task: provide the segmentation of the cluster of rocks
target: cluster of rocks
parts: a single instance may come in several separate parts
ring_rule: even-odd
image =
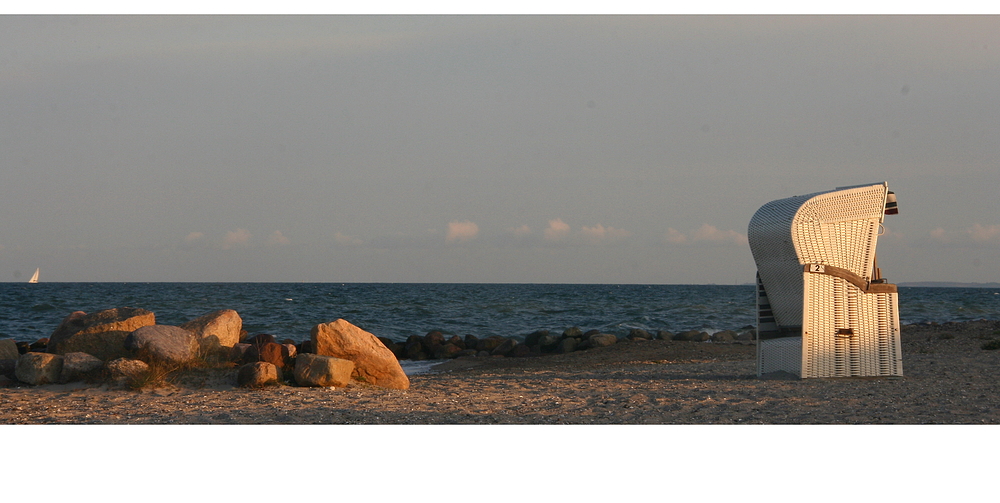
[[[447,359],[461,357],[523,357],[565,353],[613,345],[621,340],[616,336],[596,330],[584,331],[578,327],[572,327],[557,335],[547,330],[540,330],[525,336],[523,341],[500,336],[480,338],[473,335],[447,337],[439,331],[432,331],[423,336],[413,335],[404,342],[395,342],[386,338],[378,338],[400,360]],[[632,329],[623,340],[665,340],[725,343],[752,342],[755,337],[752,327],[740,334],[730,329],[712,334],[699,331],[688,331],[676,334],[661,330],[654,333],[641,329]]]
[[[343,320],[317,325],[312,329],[309,340],[296,345],[290,339],[278,343],[272,335],[260,334],[248,338],[239,314],[232,310],[214,311],[178,326],[156,325],[154,313],[143,309],[126,307],[106,310],[95,313],[74,312],[65,318],[50,336],[29,344],[6,339],[0,341],[0,385],[11,385],[17,382],[34,385],[101,379],[119,387],[149,376],[158,369],[167,372],[210,362],[239,366],[236,376],[237,385],[254,387],[287,380],[301,386],[345,386],[353,380],[395,389],[408,389],[409,381],[394,355],[373,335]]]
[[[525,357],[567,353],[612,345],[621,341],[662,340],[727,343],[752,343],[754,338],[752,327],[742,333],[728,330],[710,334],[698,330],[678,333],[633,329],[623,338],[596,330],[584,331],[578,327],[567,328],[560,334],[541,329],[522,338],[495,336],[447,336],[439,331],[432,331],[423,336],[412,335],[404,343],[377,337],[343,320],[315,325],[308,340],[297,343],[290,339],[278,340],[270,334],[247,335],[238,312],[229,309],[211,312],[178,326],[156,325],[154,313],[144,309],[124,307],[89,314],[78,311],[67,316],[49,337],[31,343],[0,339],[0,386],[21,382],[32,385],[103,379],[119,387],[158,370],[166,372],[210,361],[239,366],[235,379],[238,385],[254,387],[282,381],[304,386],[345,386],[353,380],[396,389],[407,389],[410,383],[397,360],[447,359],[461,357]]]

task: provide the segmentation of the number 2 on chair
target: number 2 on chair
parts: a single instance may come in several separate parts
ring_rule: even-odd
[[[809,268],[809,271],[813,273],[825,273],[825,265],[821,264],[811,264]]]

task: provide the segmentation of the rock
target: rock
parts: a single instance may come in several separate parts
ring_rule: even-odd
[[[699,332],[689,340],[696,342],[704,342],[710,340],[711,336],[706,332]]]
[[[442,345],[436,346],[433,355],[433,359],[448,359],[456,357],[463,350],[457,346],[451,343],[447,343]]]
[[[244,363],[265,362],[271,363],[278,369],[283,369],[289,356],[288,350],[282,345],[275,342],[269,342],[262,345],[251,345],[245,354],[243,360]]]
[[[149,363],[156,361],[172,365],[182,365],[190,362],[197,357],[199,348],[197,340],[193,333],[180,327],[165,325],[153,325],[139,328],[128,335],[124,342],[124,346],[140,359]]]
[[[631,329],[627,337],[630,340],[652,340],[653,336],[645,330],[641,329]]]
[[[562,354],[569,353],[575,351],[580,342],[580,339],[573,337],[569,337],[567,338],[561,339],[555,349],[555,353]]]
[[[28,352],[30,352],[30,343],[29,343],[25,341],[18,341],[16,344],[20,356]]]
[[[415,361],[428,359],[428,356],[424,349],[423,344],[419,341],[408,342],[405,348],[404,353],[406,358]]]
[[[473,357],[477,356],[477,350],[473,349],[465,349],[460,352],[457,356],[458,357]]]
[[[282,343],[282,345],[285,349],[285,353],[288,359],[294,359],[297,355],[297,350],[296,346],[292,343]],[[287,362],[286,365],[287,367]]]
[[[731,343],[735,341],[737,336],[736,332],[729,330],[724,330],[711,335],[710,341],[717,343]]]
[[[13,379],[17,378],[15,376],[16,364],[21,355],[18,355],[18,357],[13,359],[0,359],[0,376],[6,376]]]
[[[673,340],[680,341],[692,341],[696,337],[697,337],[700,332],[695,330],[688,330],[690,331],[681,332],[673,336]]]
[[[445,338],[443,334],[439,331],[431,331],[424,336],[423,341],[426,349],[431,350],[436,346],[441,345],[445,343]]]
[[[599,330],[595,329],[586,332],[582,335],[582,339],[584,340],[588,340],[590,336],[601,333]]]
[[[548,335],[541,338],[538,345],[541,351],[546,353],[557,352],[563,340],[568,338],[552,335]],[[578,342],[580,339],[571,338]]]
[[[446,343],[453,344],[463,350],[466,349],[466,346],[463,338],[459,336],[455,335],[446,341]]]
[[[11,359],[15,360],[19,358],[20,354],[16,342],[12,339],[2,339],[0,342],[0,360]]]
[[[527,357],[532,355],[532,351],[526,344],[522,343],[516,343],[512,349],[505,355],[508,357]]]
[[[155,324],[155,313],[139,308],[123,307],[105,310],[90,314],[78,311],[68,315],[50,337],[48,353],[63,354],[74,352],[84,352],[105,361],[127,356],[128,352],[124,346],[124,340],[131,333],[139,328]]]
[[[467,334],[464,339],[466,349],[477,349],[479,340],[477,337],[471,334]]]
[[[570,337],[579,339],[583,338],[584,333],[580,327],[575,327],[575,326],[565,330],[562,334],[562,338],[570,338]]]
[[[310,353],[314,353],[311,340],[307,340],[300,343],[297,347],[297,354]]]
[[[243,341],[243,342],[260,346],[267,343],[278,343],[274,335],[268,334],[258,334]]]
[[[549,330],[540,330],[532,333],[526,336],[524,342],[528,346],[540,346],[540,341],[541,339],[549,336]]]
[[[15,368],[15,375],[17,380],[24,383],[32,385],[54,384],[58,382],[63,364],[63,356],[54,354],[34,352],[30,352],[19,356]]]
[[[675,335],[671,332],[663,330],[658,330],[657,332],[656,339],[659,340],[673,340]]]
[[[737,341],[755,341],[755,330],[750,330],[739,334],[736,338]]]
[[[206,314],[180,325],[180,328],[190,331],[194,336],[201,350],[207,352],[217,352],[227,350],[240,342],[240,336],[242,329],[242,319],[234,309],[223,309]]]
[[[588,339],[589,345],[591,347],[604,347],[612,345],[617,342],[617,337],[612,334],[608,334],[599,333],[591,335]]]
[[[514,348],[518,344],[516,340],[507,338],[504,338],[502,343],[493,349],[490,353],[494,356],[507,356]]]
[[[51,338],[40,338],[34,342],[29,345],[29,350],[35,352],[46,352]]]
[[[479,357],[491,357],[490,352],[484,350],[482,351],[477,351],[476,356]]]
[[[104,362],[94,356],[80,352],[74,352],[63,355],[63,363],[58,382],[65,383],[84,380],[96,377],[104,366]]]
[[[241,362],[245,360],[245,356],[248,351],[252,346],[251,344],[242,343],[238,343],[233,346],[230,356],[230,361],[237,362]]]
[[[237,376],[237,385],[241,387],[249,387],[251,388],[262,387],[269,384],[276,384],[278,380],[278,370],[276,366],[266,361],[248,363],[240,367]]]
[[[346,387],[350,382],[355,366],[352,361],[333,357],[309,354],[301,354],[296,359],[294,373],[294,379],[299,386],[325,387]]]
[[[116,384],[121,385],[130,380],[139,378],[142,374],[150,372],[150,368],[148,364],[140,360],[127,358],[118,358],[107,362],[106,367],[112,380]]]
[[[16,380],[12,379],[5,375],[0,374],[0,388],[7,388],[12,387],[16,385]]]
[[[315,326],[311,332],[311,337],[316,353],[323,356],[331,356],[352,361],[355,366],[352,376],[354,379],[378,386],[399,389],[409,389],[409,381],[392,352],[382,345],[374,335],[359,328],[342,319],[332,322]]]
[[[478,341],[476,348],[479,351],[486,351],[491,352],[506,341],[507,339],[503,337],[499,336],[489,336]]]

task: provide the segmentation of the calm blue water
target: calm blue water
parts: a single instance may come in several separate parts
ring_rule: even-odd
[[[91,312],[116,307],[139,307],[155,312],[158,324],[177,325],[216,309],[236,309],[249,333],[270,333],[281,339],[307,340],[312,326],[342,318],[378,336],[400,341],[435,329],[451,334],[522,336],[543,328],[560,332],[571,325],[625,336],[631,328],[674,331],[739,329],[755,323],[754,287],[721,285],[565,285],[499,284],[155,283],[0,283],[0,338],[30,341],[49,336],[67,314],[77,310]],[[975,288],[933,288],[901,287],[899,296],[902,323],[961,321],[980,319],[1000,319],[1000,290]]]

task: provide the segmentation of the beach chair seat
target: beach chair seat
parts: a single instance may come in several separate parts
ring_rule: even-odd
[[[768,202],[753,215],[748,228],[748,240],[758,269],[757,276],[757,376],[775,372],[788,372],[804,378],[902,376],[897,287],[886,282],[877,266],[875,248],[885,214],[897,214],[895,198],[886,183],[847,187]]]

